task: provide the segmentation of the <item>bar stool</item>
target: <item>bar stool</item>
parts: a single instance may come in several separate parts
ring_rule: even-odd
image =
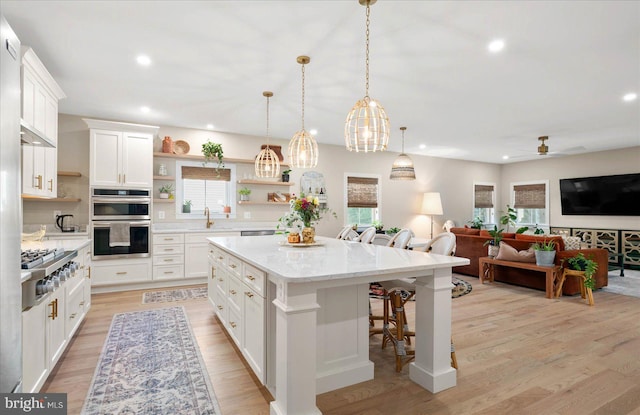
[[[562,290],[564,282],[567,276],[579,277],[580,281],[581,298],[587,300],[589,306],[594,306],[594,301],[593,296],[591,288],[585,286],[585,282],[587,278],[584,271],[570,270],[572,269],[565,268],[557,284],[555,293],[555,297],[558,298],[562,295]]]

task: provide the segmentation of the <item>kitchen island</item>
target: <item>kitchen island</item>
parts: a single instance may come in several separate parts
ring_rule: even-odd
[[[404,278],[416,278],[416,356],[410,367],[410,378],[428,390],[435,393],[456,385],[456,371],[450,365],[451,311],[451,267],[470,263],[466,258],[450,257],[327,238],[317,238],[317,246],[289,246],[282,236],[257,236],[253,237],[210,237],[210,299],[218,316],[258,377],[276,397],[270,407],[273,415],[321,414],[315,404],[315,395],[373,378],[373,363],[368,360],[368,286],[370,282]],[[242,301],[251,301],[263,295],[263,308],[242,306]],[[234,297],[238,291],[245,291],[238,299]],[[264,315],[256,317],[256,309]]]

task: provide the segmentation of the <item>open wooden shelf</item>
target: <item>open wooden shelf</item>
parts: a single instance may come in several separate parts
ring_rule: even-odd
[[[292,182],[278,182],[262,180],[250,180],[245,179],[241,180],[238,180],[237,183],[240,184],[260,185],[279,186],[292,186],[295,184]]]
[[[154,198],[154,203],[174,203],[175,201],[175,199],[166,199]]]
[[[57,174],[58,176],[75,177],[80,177],[83,175],[79,172],[73,171],[58,171]]]
[[[153,180],[173,181],[175,181],[175,177],[173,176],[164,176],[154,175],[153,178]]]
[[[182,159],[191,160],[195,160],[204,161],[204,156],[200,155],[182,154],[181,155],[168,153],[158,152],[154,152],[153,156],[157,158]],[[230,158],[224,157],[223,162],[226,163],[234,163],[255,164],[255,160],[251,159],[242,159]],[[288,166],[290,165],[281,162],[281,166]],[[217,165],[217,162],[212,162],[212,165]]]
[[[64,203],[73,202],[79,202],[82,200],[79,198],[45,198],[34,196],[26,195],[22,195],[22,199],[25,201],[46,202],[66,202]]]
[[[289,205],[289,202],[272,202],[264,201],[266,202],[247,201],[239,201],[236,203],[243,205]]]

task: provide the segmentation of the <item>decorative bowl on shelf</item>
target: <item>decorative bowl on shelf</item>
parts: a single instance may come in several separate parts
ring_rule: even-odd
[[[190,148],[189,143],[183,140],[176,140],[174,144],[174,153],[180,155],[186,154],[189,152]]]

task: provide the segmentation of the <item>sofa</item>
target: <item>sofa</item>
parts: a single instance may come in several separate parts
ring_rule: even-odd
[[[604,249],[565,249],[565,242],[560,235],[538,235],[503,233],[503,242],[518,250],[527,250],[535,242],[546,240],[554,240],[556,249],[555,264],[567,266],[563,261],[582,252],[584,256],[597,262],[598,268],[594,276],[597,289],[608,285],[608,251]],[[454,267],[453,272],[479,277],[479,258],[488,256],[488,247],[484,243],[493,239],[486,230],[482,230],[464,227],[466,228],[453,228],[449,230],[456,235],[456,256],[470,259],[470,265]],[[494,279],[498,281],[545,291],[545,281],[544,274],[540,272],[529,270],[498,266],[495,269]],[[568,278],[563,285],[563,295],[574,295],[580,293],[580,286],[577,278]]]

